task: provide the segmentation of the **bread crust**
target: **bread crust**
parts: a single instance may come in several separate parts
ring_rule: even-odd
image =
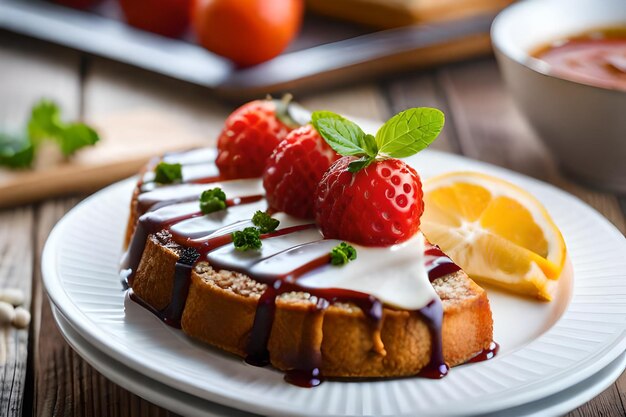
[[[341,303],[333,304],[325,310],[316,309],[317,298],[306,293],[286,293],[276,298],[276,309],[268,344],[271,364],[278,369],[287,370],[296,368],[304,355],[310,352],[321,352],[321,372],[327,377],[398,377],[415,375],[428,364],[431,356],[431,336],[423,317],[417,312],[384,307],[380,338],[384,345],[385,355],[375,345],[377,335],[369,320],[357,306]],[[182,330],[191,337],[245,358],[259,299],[266,286],[242,274],[231,271],[215,271],[207,262],[199,262],[192,271],[189,290],[181,321]],[[466,362],[491,344],[493,328],[491,312],[486,292],[476,284],[461,270],[434,280],[433,285],[443,304],[444,314],[442,333],[444,359],[450,367]],[[166,308],[171,302],[175,265],[181,248],[171,241],[169,234],[162,232],[148,237],[142,258],[132,284],[134,294],[158,311]]]

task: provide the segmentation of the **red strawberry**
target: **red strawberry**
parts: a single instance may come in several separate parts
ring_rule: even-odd
[[[256,100],[243,105],[232,113],[226,120],[225,125],[218,139],[218,154],[216,163],[222,177],[228,179],[260,177],[263,173],[266,161],[274,149],[296,125],[288,122],[285,105],[284,115],[278,114],[276,101],[270,100]]]
[[[420,223],[419,219],[423,212],[423,196],[420,178],[414,169],[398,159],[386,159],[373,161],[369,166],[355,173],[348,172],[348,165],[357,158],[346,156],[338,160],[324,175],[315,193],[315,206],[316,220],[325,238],[335,238],[369,246],[382,246],[391,245],[408,239],[418,231]]]
[[[263,177],[263,183],[270,208],[301,218],[313,218],[313,195],[324,172],[340,157],[322,138],[312,125],[308,124],[290,132],[274,151],[268,160]]]

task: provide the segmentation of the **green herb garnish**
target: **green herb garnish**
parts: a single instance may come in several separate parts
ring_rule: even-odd
[[[240,231],[236,231],[232,233],[232,240],[236,249],[240,251],[246,251],[250,249],[260,249],[262,245],[260,234],[274,231],[280,223],[279,220],[273,218],[265,212],[259,210],[253,215],[252,222],[256,227],[247,227]]]
[[[265,212],[259,210],[255,212],[252,219],[252,223],[259,228],[260,233],[268,233],[274,231],[279,225],[280,221],[272,217]]]
[[[45,140],[51,140],[57,143],[62,153],[66,158],[72,155],[78,150],[83,147],[95,144],[99,139],[97,132],[86,124],[80,123],[65,123],[61,120],[59,107],[54,102],[47,100],[42,100],[33,107],[27,126],[26,134],[14,135],[0,133],[0,165],[6,166],[10,168],[26,168],[32,166],[39,145]]]
[[[225,209],[227,205],[226,204],[226,196],[220,187],[215,188],[203,191],[200,197],[200,208],[203,214],[207,214]]]
[[[399,113],[387,121],[378,131],[375,136],[364,133],[359,126],[339,115],[328,111],[318,111],[313,113],[311,122],[333,150],[344,156],[355,156],[360,158],[349,164],[348,170],[354,173],[366,167],[377,159],[389,157],[396,158],[402,158],[410,156],[424,149],[434,141],[443,128],[445,120],[444,114],[436,108],[412,108]]]
[[[337,266],[346,264],[350,261],[355,260],[357,257],[356,249],[350,245],[344,242],[343,242],[333,248],[330,253],[331,260],[331,264]]]
[[[99,140],[99,136],[95,130],[83,123],[65,123],[61,121],[59,107],[53,102],[46,100],[42,100],[32,109],[31,116],[28,125],[28,132],[32,142],[35,145],[46,139],[54,140],[58,145],[63,155],[67,157],[73,155],[77,150],[86,146],[93,145]]]
[[[35,148],[27,136],[12,135],[0,133],[0,165],[6,166],[10,168],[26,168],[32,165],[35,153]]]
[[[252,249],[261,249],[262,243],[260,237],[260,231],[255,227],[247,227],[242,230],[233,232],[231,235],[233,243],[236,249],[240,251],[246,251]]]
[[[182,165],[179,163],[175,163],[171,164],[166,162],[159,162],[154,170],[155,174],[154,181],[161,184],[170,184],[175,182],[182,181]]]

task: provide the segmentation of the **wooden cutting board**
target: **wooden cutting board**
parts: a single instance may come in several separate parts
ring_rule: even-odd
[[[170,151],[186,149],[206,145],[213,142],[213,138],[203,138],[189,132],[181,121],[164,113],[151,110],[135,110],[135,111],[106,115],[87,121],[98,130],[101,140],[93,147],[79,151],[70,161],[64,161],[52,145],[40,149],[34,169],[19,171],[0,168],[0,207],[4,207],[27,203],[62,195],[91,192],[118,180],[134,175],[151,157]]]
[[[306,0],[307,6],[311,11],[328,16],[379,28],[391,28],[412,25],[420,23],[429,23],[466,18],[479,14],[494,13],[510,4],[515,0]]]

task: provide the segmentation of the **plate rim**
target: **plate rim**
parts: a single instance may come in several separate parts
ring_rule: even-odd
[[[107,356],[84,339],[79,340],[81,337],[53,303],[52,310],[55,321],[67,342],[82,357],[99,372],[108,377],[113,372],[117,374],[111,380],[132,392],[130,388],[123,385],[126,380],[121,374],[128,372],[139,374],[141,378],[150,378],[116,361],[116,366],[110,366],[93,357],[89,349],[95,349],[100,355]],[[562,401],[553,403],[548,410],[542,408],[542,412],[553,412],[560,415],[568,412],[584,404],[605,390],[616,381],[626,368],[626,353],[622,353],[622,355],[590,377],[595,378],[601,373],[607,373],[598,381],[594,381],[594,385],[586,387],[579,392],[573,397],[568,393],[567,398]],[[160,401],[159,393],[155,393],[151,385],[147,385],[139,395],[147,400],[177,413],[184,413],[190,415],[189,411],[194,412],[195,408],[184,407],[168,408],[168,404],[164,401]],[[162,385],[167,390],[171,390],[184,396],[194,396],[157,381],[149,381]],[[559,392],[552,396],[564,395],[564,391],[576,389],[576,385]],[[68,335],[66,327],[67,326],[77,335]],[[523,412],[518,415],[538,415],[532,411],[528,413]],[[199,414],[206,415],[205,409],[199,410]],[[220,407],[224,406],[206,401],[211,404]],[[589,380],[583,380],[578,385],[583,384]],[[548,397],[537,401],[543,401],[551,398]],[[222,416],[211,413],[213,417]],[[151,393],[146,395],[146,389]],[[88,345],[88,349],[81,343]],[[229,408],[229,412],[234,411]]]
[[[43,251],[41,265],[43,282],[50,298],[65,317],[72,317],[72,324],[83,337],[108,355],[124,363],[130,359],[121,352],[117,342],[90,331],[90,319],[72,301],[61,285],[55,285],[57,266],[56,247],[64,229],[72,217],[72,213],[76,213],[95,199],[100,198],[113,188],[127,186],[128,182],[132,181],[132,177],[109,186],[84,200],[71,210],[57,223],[47,240]],[[611,346],[606,346],[579,363],[574,372],[568,368],[542,379],[543,383],[534,387],[489,401],[474,402],[471,407],[446,411],[451,415],[492,412],[523,404],[540,398],[544,398],[586,379],[615,359],[626,350],[626,324]],[[205,397],[212,401],[246,411],[288,415],[312,415],[304,410],[295,410],[287,404],[276,402],[268,406],[241,400],[240,396],[222,387],[212,386],[210,391],[192,385],[187,381],[162,372],[153,364],[141,359],[128,362],[130,367],[159,381],[193,395]],[[624,236],[599,212],[578,198],[550,184],[507,169],[461,156],[433,150],[427,150],[421,154],[438,155],[442,158],[461,161],[472,166],[475,170],[501,173],[506,177],[532,183],[536,186],[557,194],[593,214],[596,220],[609,234],[625,243]],[[560,377],[565,373],[569,374],[565,383]],[[535,340],[539,339],[549,332],[545,332]]]

